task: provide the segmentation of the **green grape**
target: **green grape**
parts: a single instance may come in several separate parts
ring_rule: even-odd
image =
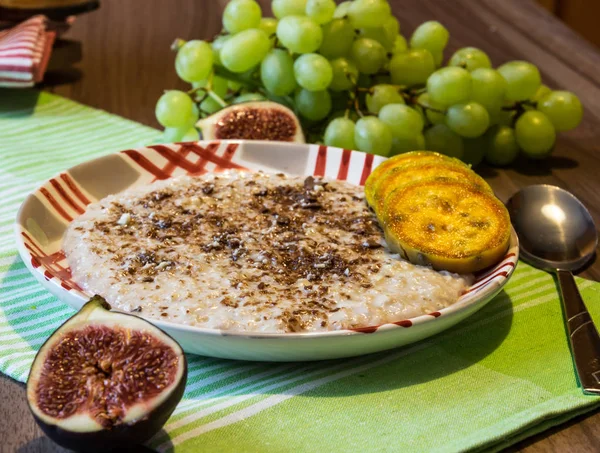
[[[436,21],[427,21],[420,25],[413,33],[410,39],[410,47],[414,49],[425,49],[430,51],[434,55],[437,53],[441,54],[448,42],[449,38],[449,32],[443,25]]]
[[[484,154],[485,160],[489,163],[496,166],[505,166],[513,162],[519,153],[520,149],[516,137],[514,129],[506,126],[495,126],[488,131],[485,135],[486,144]]]
[[[293,15],[297,16],[301,16],[305,14],[307,0],[273,0],[271,4],[272,10],[276,18],[281,19],[284,17]]]
[[[355,149],[356,147],[354,138],[355,128],[355,123],[350,119],[342,117],[333,119],[328,125],[324,134],[324,143],[328,146],[332,146],[347,149]]]
[[[258,27],[261,21],[262,12],[258,3],[253,0],[231,0],[226,6],[223,15],[222,20],[224,28],[229,33],[234,34],[247,29]]]
[[[359,30],[360,36],[366,38],[377,40],[387,51],[392,51],[397,38],[399,36],[399,22],[395,17],[391,16],[383,20],[383,24],[376,27],[363,28]]]
[[[272,49],[263,60],[261,63],[260,72],[261,80],[266,89],[271,93],[278,96],[283,96],[291,94],[297,86],[294,76],[294,63],[293,59],[289,53],[282,49]]]
[[[333,15],[334,19],[343,18],[347,17],[348,15],[349,10],[350,6],[352,3],[352,1],[344,1],[337,5]]]
[[[167,129],[179,129],[183,130],[182,134],[186,132],[191,127],[194,125],[200,116],[200,112],[197,107],[195,103],[192,103],[192,110],[189,116],[175,128],[164,128]]]
[[[395,155],[404,153],[412,151],[422,150],[426,149],[425,139],[423,133],[419,133],[408,138],[401,138],[393,137],[392,142],[391,155]]]
[[[200,139],[198,130],[194,127],[190,127],[186,132],[181,139],[182,142],[192,142],[197,141]]]
[[[474,138],[483,135],[489,126],[490,122],[488,113],[482,105],[475,102],[469,102],[467,103],[454,105],[448,108],[446,116],[446,123],[448,127],[461,136],[469,138]]]
[[[372,116],[365,116],[357,121],[355,128],[354,140],[359,150],[364,152],[386,156],[390,155],[392,143],[392,133],[389,127],[383,122],[377,118]]]
[[[220,97],[224,97],[227,94],[228,90],[228,80],[222,77],[217,76],[213,74],[212,81],[212,91]]]
[[[266,100],[265,96],[259,93],[246,93],[241,95],[234,98],[232,102],[234,104],[239,104],[247,102],[263,101]]]
[[[190,117],[188,118],[187,123],[186,123],[188,127],[190,127],[194,126],[197,121],[198,121],[200,114],[198,106],[194,103],[193,102],[192,109],[192,113]]]
[[[456,66],[461,67],[470,72],[480,68],[490,68],[492,67],[490,59],[486,53],[479,49],[474,47],[466,47],[458,50],[453,54],[449,61],[448,66]]]
[[[181,141],[181,140],[188,130],[188,127],[178,128],[172,128],[168,127],[164,129],[163,136],[164,143],[173,143]]]
[[[353,0],[349,6],[347,14],[352,24],[355,28],[375,27],[379,25],[383,19],[391,15],[391,9],[386,0]]]
[[[390,62],[389,68],[391,73],[392,82],[397,85],[413,86],[418,85],[422,85],[426,83],[428,78],[435,70],[435,64],[433,56],[428,50],[422,49],[412,49],[406,52],[394,54]]]
[[[306,4],[305,12],[307,16],[314,20],[318,24],[324,24],[332,20],[336,7],[335,0],[308,0]]]
[[[510,101],[521,101],[526,100],[534,96],[541,84],[541,77],[538,68],[534,65],[528,62],[522,61],[512,61],[502,65],[496,69],[504,77],[507,82],[507,87],[506,98]]]
[[[583,109],[579,98],[573,93],[566,91],[552,91],[541,99],[538,103],[538,110],[547,116],[555,127],[557,131],[564,131],[573,129],[579,125],[583,116]]]
[[[164,93],[157,102],[155,110],[155,114],[158,121],[163,127],[178,128],[189,126],[190,119],[193,115],[193,109],[194,105],[191,98],[184,92],[175,90],[171,90]]]
[[[547,85],[543,84],[542,83],[534,95],[530,100],[534,102],[538,102],[544,97],[548,94],[552,92],[552,91]]]
[[[218,76],[213,75],[211,79],[211,89],[214,93],[220,97],[224,97],[228,91],[228,80]],[[195,99],[198,100],[205,97],[207,93],[206,88],[210,80],[204,80],[202,81],[192,83],[192,87],[196,90],[195,92]],[[200,90],[197,90],[199,88],[204,88]]]
[[[491,109],[487,109],[490,116],[490,125],[498,125],[514,127],[514,121],[516,113],[516,110],[512,109],[513,104],[508,101],[505,101],[499,105],[495,106]]]
[[[437,103],[447,106],[467,101],[471,95],[471,86],[472,84],[470,75],[465,69],[454,67],[445,67],[434,72],[427,80],[427,90],[432,100]]]
[[[417,97],[417,101],[416,110],[421,113],[424,118],[426,118],[429,123],[434,124],[443,124],[446,120],[445,111],[445,107],[432,101],[428,93],[423,93]]]
[[[471,71],[472,84],[471,99],[472,100],[482,105],[489,111],[495,111],[501,106],[506,92],[506,81],[496,70],[488,68],[481,68]]]
[[[486,146],[486,139],[487,133],[477,138],[463,138],[463,146],[464,152],[461,158],[462,161],[474,167],[478,165],[482,162],[484,158],[484,154]]]
[[[379,113],[379,119],[389,126],[394,138],[405,139],[409,139],[422,133],[424,125],[422,116],[415,110],[403,104],[388,104],[381,109]]]
[[[206,79],[212,69],[213,63],[213,52],[210,44],[204,41],[192,40],[184,44],[177,53],[175,64],[176,72],[181,79],[189,83]]]
[[[548,117],[543,113],[536,111],[527,111],[520,116],[515,125],[515,129],[516,139],[519,146],[528,157],[533,158],[545,158],[552,150],[555,142],[556,134],[554,126]]]
[[[199,134],[195,127],[187,127],[183,128],[165,128],[163,135],[165,143],[186,142],[191,141],[195,141],[199,140]]]
[[[200,108],[204,114],[211,114],[215,113],[223,108],[224,107],[211,97],[207,97],[205,100],[200,103]]]
[[[321,27],[323,36],[319,51],[322,55],[329,59],[347,56],[351,49],[355,36],[355,31],[347,19],[334,19]]]
[[[233,35],[230,39],[226,41],[221,50],[220,55],[223,65],[229,70],[236,73],[245,72],[259,64],[269,52],[271,45],[270,41],[266,34],[261,30],[257,29],[248,29]]]
[[[442,66],[443,62],[443,51],[435,51],[437,52],[433,52],[432,54],[436,68],[440,68]]]
[[[358,69],[354,63],[346,58],[341,57],[330,61],[333,75],[329,89],[333,91],[341,91],[350,90],[355,84],[358,79],[359,75]]]
[[[424,134],[427,150],[438,152],[456,158],[461,159],[464,154],[464,144],[461,137],[444,124],[437,124],[425,130]]]
[[[266,95],[268,100],[281,104],[293,110],[297,109],[296,108],[294,104],[294,100],[292,96],[276,96],[272,94],[267,92]]]
[[[407,51],[408,47],[406,39],[400,34],[398,34],[395,39],[394,42],[392,49],[392,53],[395,54],[399,53],[403,53]]]
[[[239,82],[228,80],[227,82],[227,86],[228,90],[235,91],[233,92],[240,90],[243,86],[243,84]]]
[[[386,60],[386,51],[380,43],[374,40],[366,38],[358,38],[352,45],[351,52],[351,56],[360,72],[364,74],[374,74],[382,67]]]
[[[263,17],[261,20],[258,28],[265,32],[266,35],[270,37],[274,36],[276,34],[276,30],[278,22],[277,19],[269,17]]]
[[[215,38],[211,44],[211,46],[213,53],[213,64],[215,65],[222,66],[220,55],[221,50],[223,46],[231,37],[231,35],[222,35]]]
[[[293,67],[294,75],[299,85],[304,88],[311,91],[319,91],[327,89],[332,81],[333,75],[332,67],[327,59],[319,54],[312,53],[302,55],[295,60]]]
[[[366,104],[369,112],[371,113],[378,114],[383,107],[389,104],[404,104],[405,102],[397,87],[386,84],[378,84],[371,87],[370,91],[366,96]]]
[[[332,105],[331,96],[327,90],[319,91],[311,91],[304,89],[300,89],[295,96],[295,103],[298,110],[302,116],[310,120],[318,121],[323,119],[328,115],[331,110]]]
[[[323,38],[323,34],[320,26],[310,18],[303,16],[287,16],[279,21],[277,28],[277,37],[282,44],[292,52],[297,53],[309,53],[314,52],[320,47]]]

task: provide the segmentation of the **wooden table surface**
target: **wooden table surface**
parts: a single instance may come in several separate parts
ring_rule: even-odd
[[[417,25],[426,20],[439,20],[450,30],[451,38],[446,57],[459,47],[474,46],[485,49],[496,66],[508,60],[527,59],[540,67],[545,83],[551,87],[568,89],[579,95],[585,107],[584,123],[576,130],[560,134],[554,155],[545,161],[520,164],[518,169],[501,170],[483,167],[479,171],[492,185],[499,197],[504,200],[521,187],[538,183],[554,184],[571,191],[588,206],[596,222],[600,226],[600,70],[600,53],[530,0],[392,0],[394,14],[399,18],[402,31],[407,37]],[[104,0],[98,11],[78,18],[71,31],[64,37],[81,42],[83,58],[78,71],[67,71],[59,77],[52,76],[48,89],[75,100],[151,126],[158,126],[154,117],[155,102],[163,90],[185,86],[178,82],[173,66],[174,56],[168,48],[175,37],[208,39],[220,30],[220,15],[226,0]],[[30,452],[63,451],[43,436],[30,415],[26,403],[24,386],[0,374],[0,452]],[[600,452],[600,411],[596,411],[517,444],[508,451],[539,452]],[[596,259],[580,275],[600,282],[600,260]],[[261,0],[266,12],[270,2]]]

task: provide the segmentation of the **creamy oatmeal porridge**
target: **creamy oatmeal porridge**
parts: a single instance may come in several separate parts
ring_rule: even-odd
[[[259,173],[232,172],[199,177],[180,177],[129,190],[89,205],[87,211],[68,226],[63,245],[74,278],[87,292],[101,294],[113,307],[149,318],[202,327],[238,331],[284,332],[324,331],[375,325],[404,319],[436,311],[455,302],[470,283],[472,277],[434,271],[402,260],[387,249],[376,219],[366,206],[362,188],[340,181]]]

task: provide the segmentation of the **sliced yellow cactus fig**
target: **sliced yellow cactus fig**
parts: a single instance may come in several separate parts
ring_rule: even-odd
[[[412,263],[431,266],[437,270],[445,270],[457,273],[472,273],[491,266],[500,260],[508,248],[510,239],[510,218],[505,206],[492,193],[479,190],[471,184],[451,181],[421,181],[395,191],[386,199],[384,209],[386,214],[383,224],[386,240],[390,249],[397,252]]]
[[[457,165],[453,162],[449,162],[444,160],[440,160],[435,162],[423,164],[419,163],[417,169],[414,164],[401,165],[391,168],[384,178],[381,178],[373,195],[373,208],[376,214],[380,217],[387,197],[392,193],[414,183],[421,181],[449,181],[462,182],[473,185],[477,190],[493,193],[491,188],[484,179],[464,165]]]
[[[366,201],[373,208],[375,203],[374,197],[378,186],[390,173],[394,168],[398,167],[405,168],[409,166],[416,167],[423,164],[442,161],[450,163],[467,168],[469,167],[461,161],[435,152],[427,151],[414,151],[397,155],[383,162],[374,169],[366,180],[364,188]]]

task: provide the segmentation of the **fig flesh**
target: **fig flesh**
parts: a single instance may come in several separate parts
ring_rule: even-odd
[[[269,101],[258,101],[256,102],[248,102],[224,108],[216,113],[197,122],[196,126],[201,129],[204,140],[220,140],[233,139],[264,140],[305,143],[303,132],[297,117],[292,110],[280,104]]]
[[[181,347],[169,336],[145,320],[132,315],[108,311],[110,307],[101,297],[95,296],[59,328],[43,345],[34,360],[27,384],[27,398],[33,416],[47,436],[63,447],[78,451],[107,451],[139,445],[157,433],[168,419],[183,395],[187,376],[187,362]]]

